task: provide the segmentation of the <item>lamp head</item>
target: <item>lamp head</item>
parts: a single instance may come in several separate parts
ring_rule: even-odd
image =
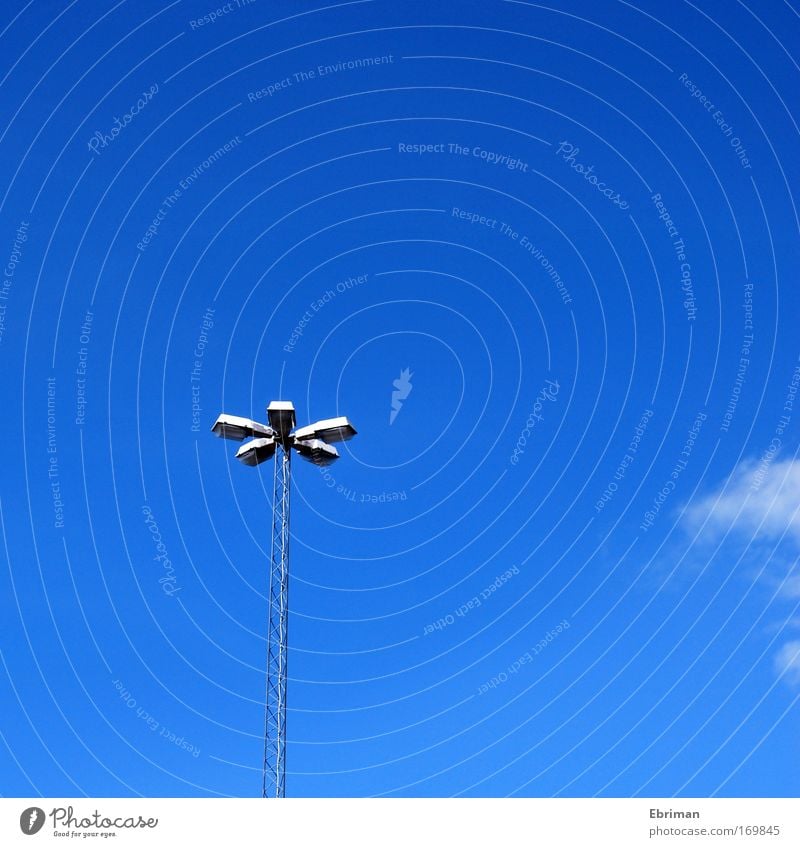
[[[267,414],[270,425],[280,440],[284,441],[288,439],[290,432],[294,428],[296,423],[294,405],[289,401],[272,401],[267,408]]]
[[[339,456],[338,451],[332,446],[319,439],[310,439],[305,441],[295,440],[293,444],[294,447],[301,457],[318,466],[326,466],[332,464]]]
[[[247,442],[240,447],[236,454],[236,458],[245,465],[253,467],[271,458],[274,454],[276,450],[276,441],[274,437],[268,438],[255,438]]]
[[[211,431],[218,437],[242,442],[245,438],[254,436],[263,437],[270,437],[275,434],[270,427],[247,418],[224,414],[220,414],[214,424]]]
[[[330,444],[349,440],[358,433],[346,417],[328,418],[298,429],[294,433],[294,437],[299,440],[314,439],[320,439]]]

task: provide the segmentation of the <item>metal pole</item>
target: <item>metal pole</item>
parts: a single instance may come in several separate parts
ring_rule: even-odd
[[[269,585],[269,613],[268,618],[264,764],[262,790],[262,797],[285,797],[287,660],[288,656],[288,598],[289,554],[290,456],[289,445],[279,443],[276,448],[274,463],[273,509]]]

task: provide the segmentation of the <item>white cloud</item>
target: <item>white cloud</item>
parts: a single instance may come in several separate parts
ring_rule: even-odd
[[[717,490],[689,504],[685,514],[688,526],[702,538],[711,539],[717,538],[729,530],[746,534],[753,539],[772,541],[781,538],[785,532],[795,543],[800,543],[800,461],[785,459],[768,465],[764,462],[746,461],[741,463]]]
[[[784,644],[776,654],[774,660],[775,671],[780,675],[785,674],[784,679],[791,684],[800,685],[800,641],[791,641]]]
[[[796,599],[800,599],[800,575],[795,575],[787,578],[782,587],[782,594],[789,598]]]
[[[727,534],[728,539],[749,546],[749,558],[759,561],[759,579],[779,588],[780,596],[788,600],[800,600],[800,573],[798,567],[798,553],[800,549],[800,459],[768,460],[741,462],[725,481],[713,491],[690,503],[684,513],[685,525],[699,541],[716,542]],[[791,686],[800,686],[800,640],[789,640],[780,647],[774,657],[774,670]],[[800,624],[800,615],[788,621],[792,629]],[[769,561],[769,573],[762,566]]]

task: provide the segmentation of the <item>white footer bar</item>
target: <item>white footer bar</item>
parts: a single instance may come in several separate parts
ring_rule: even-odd
[[[0,799],[0,845],[73,842],[109,843],[117,845],[205,845],[277,847],[363,847],[435,847],[439,845],[525,847],[558,845],[562,847],[641,847],[645,845],[734,845],[786,847],[800,844],[800,801],[793,799],[324,799],[261,800],[257,799],[5,799]]]

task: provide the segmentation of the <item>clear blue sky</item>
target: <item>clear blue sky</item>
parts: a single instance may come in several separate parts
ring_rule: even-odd
[[[257,796],[261,781],[270,466],[244,468],[208,430],[219,411],[261,418],[270,399],[293,399],[299,423],[346,413],[360,431],[328,473],[294,462],[288,794],[296,796],[615,796],[798,795],[797,700],[800,690],[798,399],[798,11],[796,3],[468,2],[115,2],[9,3],[1,10],[0,363],[5,407],[1,479],[0,794],[64,796]]]

